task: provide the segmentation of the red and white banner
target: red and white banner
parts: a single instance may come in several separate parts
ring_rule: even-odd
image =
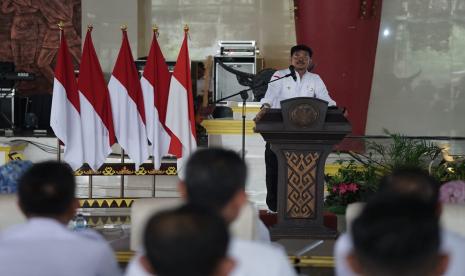
[[[166,120],[166,126],[171,130],[172,134],[169,152],[178,158],[178,171],[183,168],[183,164],[188,157],[196,148],[196,136],[194,112],[191,75],[189,54],[187,40],[187,32],[185,32],[184,39],[182,45],[171,80],[168,100]]]
[[[140,82],[131,51],[126,30],[123,30],[123,39],[121,48],[108,86],[110,94],[111,106],[113,114],[114,130],[119,144],[127,153],[134,162],[137,168],[148,159],[148,141],[146,131],[144,101]]]
[[[78,82],[78,86],[81,108],[81,116],[84,159],[95,172],[104,163],[106,158],[111,152],[111,147],[115,142],[115,136],[109,92],[103,76],[103,73],[100,65],[92,42],[91,29],[89,29],[86,36],[81,60],[80,71]]]
[[[151,152],[154,158],[154,163],[155,169],[159,169],[161,164],[162,157],[168,154],[169,147],[171,138],[170,137],[171,132],[166,128],[165,123],[167,105],[170,80],[171,75],[157,40],[155,31],[147,60],[141,80],[141,84],[144,98],[146,119],[147,136],[152,145]]]
[[[61,30],[60,46],[57,57],[54,80],[52,104],[51,111],[50,124],[56,136],[64,145],[64,153],[63,158],[75,171],[82,166],[84,156],[82,150],[83,147],[82,140],[80,110],[80,105],[77,84],[74,74],[74,70],[71,56],[64,35],[63,30]]]

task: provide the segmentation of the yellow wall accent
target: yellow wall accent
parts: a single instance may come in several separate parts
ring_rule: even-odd
[[[332,176],[336,175],[336,174],[338,170],[341,166],[341,165],[332,163],[334,164],[327,164],[325,165],[325,169],[324,171],[325,175],[329,175]]]
[[[302,256],[298,257],[294,256],[287,256],[292,265],[296,267],[321,267],[330,268],[334,267],[334,257],[330,256]],[[116,258],[119,263],[127,263],[134,257],[135,253],[134,251],[116,251]]]
[[[256,114],[257,113],[260,111],[260,107],[258,106],[247,106],[246,104],[246,113]],[[234,113],[242,114],[242,107],[240,106],[234,106],[236,107],[231,107]]]
[[[0,151],[4,157],[1,161],[0,159],[0,165],[6,164],[6,163],[10,161],[9,154],[11,154],[13,152],[17,152],[19,153],[15,155],[15,158],[22,159],[24,159],[24,157],[22,153],[27,145],[28,144],[22,143],[18,143],[20,144],[11,144],[13,145],[2,144],[0,147]]]
[[[203,120],[202,124],[207,130],[208,134],[220,135],[221,134],[242,134],[242,120],[222,120],[218,119],[216,120]],[[256,133],[254,133],[253,129],[256,123],[251,120],[246,120],[246,135],[259,135]]]
[[[334,257],[330,256],[303,256],[299,257],[293,256],[289,256],[289,258],[291,262],[294,266],[299,267],[323,267],[330,268],[334,267]]]

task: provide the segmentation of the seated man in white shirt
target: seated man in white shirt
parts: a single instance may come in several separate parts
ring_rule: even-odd
[[[242,207],[247,201],[247,196],[245,192],[245,186],[247,175],[247,167],[243,160],[234,152],[229,150],[209,148],[204,150],[199,150],[190,157],[184,169],[184,181],[180,181],[179,188],[181,195],[191,204],[205,207],[219,213],[228,225],[237,218]],[[296,274],[283,250],[273,245],[263,242],[240,240],[232,237],[228,251],[230,256],[235,260],[236,265],[231,275],[236,276],[240,275],[261,276],[291,276]],[[126,275],[148,275],[135,273],[140,262],[136,260],[131,261]]]
[[[144,233],[144,240],[145,256],[141,258],[141,262],[144,266],[146,270],[161,276],[182,276],[186,275],[195,276],[228,276],[234,266],[234,261],[229,257],[227,257],[227,251],[229,240],[229,235],[227,227],[223,219],[215,213],[207,209],[190,205],[186,205],[179,208],[158,213],[151,217],[147,223]]]
[[[412,275],[435,276],[443,275],[448,263],[448,255],[440,253],[440,238],[439,221],[435,214],[435,204],[431,204],[411,196],[388,195],[382,194],[369,200],[362,212],[355,220],[352,225],[352,233],[354,248],[348,258],[351,268],[362,275],[393,276],[408,276]]]
[[[247,177],[247,167],[243,160],[233,151],[222,149],[209,148],[195,152],[190,158],[185,168],[185,180],[179,183],[179,189],[182,196],[190,203],[203,206],[216,211],[223,217],[228,224],[232,222],[237,218],[242,207],[247,201],[247,196],[245,192],[245,185]],[[256,276],[265,275],[269,276],[278,275],[282,276],[289,275],[295,275],[295,272],[283,251],[271,245],[259,242],[232,239],[229,251],[231,257],[235,259],[237,263],[232,275],[252,275]]]
[[[439,201],[439,183],[425,171],[418,169],[413,169],[405,168],[395,170],[392,174],[385,176],[380,183],[379,189],[378,193],[382,195],[389,193],[395,193],[401,195],[406,195],[418,198],[424,201],[436,205],[435,215],[439,217],[441,212],[441,205]],[[448,276],[465,275],[465,263],[463,260],[465,257],[465,239],[457,234],[442,228],[440,232],[441,236],[441,242],[440,246],[441,252],[449,255],[449,265],[444,275]],[[350,233],[345,233],[340,236],[336,242],[334,251],[336,276],[351,276],[358,275],[349,266],[347,262],[347,257],[353,248],[353,241]]]
[[[112,250],[102,238],[96,235],[81,235],[68,229],[67,224],[74,217],[78,202],[75,196],[75,189],[76,185],[73,171],[67,164],[51,161],[34,164],[20,179],[18,186],[18,205],[29,221],[24,224],[11,227],[0,234],[0,266],[2,275],[27,276],[31,275],[40,276],[57,276],[66,275],[70,276],[91,275],[106,276],[121,275]]]

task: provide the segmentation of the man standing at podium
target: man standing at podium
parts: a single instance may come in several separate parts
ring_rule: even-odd
[[[305,45],[301,44],[292,47],[290,53],[290,60],[291,66],[287,69],[279,70],[275,72],[271,78],[271,81],[278,78],[284,78],[269,84],[267,91],[264,97],[261,101],[262,105],[261,111],[256,116],[255,121],[259,121],[268,108],[281,108],[281,101],[292,98],[299,97],[313,97],[327,101],[329,106],[335,106],[336,102],[331,99],[324,83],[319,75],[309,72],[309,69],[312,64],[312,56],[313,52],[311,48]],[[277,210],[277,196],[278,168],[277,157],[271,149],[269,143],[266,143],[265,154],[266,176],[267,195],[266,202],[270,210],[276,212]],[[289,77],[283,77],[289,74]]]

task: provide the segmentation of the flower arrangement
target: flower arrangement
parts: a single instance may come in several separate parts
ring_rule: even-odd
[[[332,188],[333,192],[337,193],[341,196],[345,195],[346,194],[353,193],[355,194],[359,189],[359,184],[355,183],[339,183],[341,184],[337,184]]]
[[[447,161],[443,160],[437,165],[432,167],[430,171],[432,175],[442,183],[445,183],[456,180],[465,180],[465,159],[458,159],[454,160]]]
[[[341,166],[338,170],[337,174],[333,176],[326,176],[326,181],[327,195],[325,199],[325,203],[327,210],[337,214],[341,214],[345,212],[346,206],[351,203],[359,201],[364,201],[372,194],[376,191],[376,185],[372,185],[377,177],[374,173],[373,167],[369,167],[361,166],[354,160],[347,161],[339,160],[338,163]]]
[[[325,198],[325,205],[326,209],[334,213],[339,214],[345,213],[347,205],[354,202],[365,201],[373,194],[377,191],[380,178],[384,175],[399,167],[419,167],[424,169],[428,169],[432,163],[441,154],[441,149],[435,145],[424,140],[416,140],[397,134],[392,134],[387,131],[384,132],[390,137],[390,143],[386,144],[371,142],[367,142],[367,154],[348,152],[353,159],[349,160],[340,160],[337,162],[340,166],[335,176],[326,175],[326,181],[327,195]]]
[[[459,180],[455,181],[451,181],[443,184],[440,189],[440,201],[443,203],[457,203],[464,204],[465,202],[465,181]]]

